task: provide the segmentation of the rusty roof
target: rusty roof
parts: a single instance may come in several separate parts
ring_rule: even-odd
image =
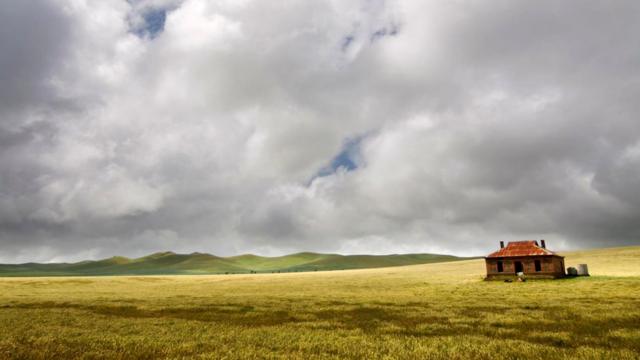
[[[539,246],[537,240],[527,240],[525,241],[517,241],[509,242],[506,247],[502,248],[499,250],[488,255],[487,258],[509,257],[530,256],[542,256],[557,255],[557,254],[547,249],[543,248]]]

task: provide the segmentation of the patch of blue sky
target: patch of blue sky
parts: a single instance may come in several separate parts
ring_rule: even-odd
[[[150,38],[154,38],[161,33],[164,29],[166,18],[167,9],[147,9],[142,15],[144,23],[143,25],[133,30],[133,31],[137,36],[142,37],[148,36]]]
[[[390,26],[381,28],[372,33],[370,37],[370,40],[372,43],[383,38],[387,36],[393,36],[397,35],[398,31],[398,29],[396,25],[392,24]]]
[[[332,158],[328,165],[322,168],[313,176],[309,182],[310,183],[316,178],[328,176],[342,170],[347,172],[356,170],[359,166],[360,150],[360,145],[363,137],[358,137],[353,139],[348,139],[344,144],[340,152]]]
[[[393,23],[387,26],[379,28],[375,32],[370,33],[369,38],[370,43],[373,43],[386,37],[392,37],[397,35],[399,31],[397,25]],[[341,51],[347,53],[353,46],[357,39],[355,34],[350,34],[343,37],[340,46]]]
[[[353,42],[355,39],[356,38],[352,35],[349,35],[345,37],[344,36],[343,41],[341,47],[341,48],[343,52],[346,51]]]

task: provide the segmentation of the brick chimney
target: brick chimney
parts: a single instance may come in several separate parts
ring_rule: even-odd
[[[543,238],[541,241],[541,247],[545,249],[546,249],[546,246],[545,241]]]
[[[500,248],[504,248],[504,241],[500,241]]]

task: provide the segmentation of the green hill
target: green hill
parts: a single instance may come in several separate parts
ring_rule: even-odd
[[[276,257],[264,257],[250,254],[228,257],[220,257],[204,253],[178,254],[171,252],[161,252],[133,259],[119,256],[95,261],[84,261],[76,263],[50,263],[0,264],[0,276],[69,276],[108,275],[149,275],[202,274],[288,272],[373,268],[432,263],[468,259],[447,255],[429,254],[375,255],[342,255],[305,252]]]
[[[346,256],[340,255],[327,255],[322,258],[302,264],[291,266],[286,270],[297,271],[334,270],[372,268],[411,265],[460,260],[467,259],[449,255],[427,254],[407,254],[399,255],[396,254],[392,255],[384,255],[380,256],[372,255],[350,255]]]

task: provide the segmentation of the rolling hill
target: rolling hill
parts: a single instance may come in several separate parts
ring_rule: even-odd
[[[94,261],[84,261],[76,263],[46,263],[0,264],[0,276],[73,276],[96,275],[175,275],[182,274],[186,275],[209,274],[287,272],[314,271],[372,268],[433,263],[468,259],[448,255],[430,254],[352,255],[325,254],[305,252],[276,257],[265,257],[249,254],[230,257],[220,257],[204,253],[178,254],[171,252],[160,252],[143,257],[132,259],[120,256]]]

